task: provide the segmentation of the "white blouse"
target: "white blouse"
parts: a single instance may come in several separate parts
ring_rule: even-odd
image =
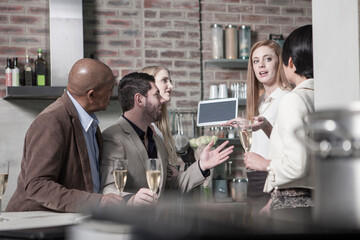
[[[279,103],[283,96],[284,96],[291,91],[279,87],[274,91],[268,97],[264,102],[264,94],[260,97],[259,102],[259,115],[264,117],[273,125],[275,124],[276,116],[278,111]],[[252,132],[252,146],[249,152],[254,152],[258,154],[267,159],[268,158],[268,154],[270,139],[262,130]]]

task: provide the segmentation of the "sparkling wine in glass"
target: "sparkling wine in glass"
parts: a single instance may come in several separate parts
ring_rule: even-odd
[[[9,220],[1,217],[2,209],[1,207],[2,203],[2,197],[5,192],[7,186],[9,174],[9,162],[1,162],[0,165],[0,222],[8,221]]]
[[[126,159],[115,159],[113,163],[113,173],[115,184],[116,187],[120,194],[121,196],[125,187],[127,179],[127,170],[128,160]]]
[[[158,191],[161,181],[162,174],[161,169],[161,163],[160,159],[155,158],[151,158],[146,161],[146,177],[148,185],[153,194],[154,194]]]
[[[240,120],[242,121],[237,121],[238,131],[241,144],[245,152],[249,152],[251,147],[252,141],[252,131],[251,120]],[[254,171],[256,170],[248,169],[246,170],[249,172]]]

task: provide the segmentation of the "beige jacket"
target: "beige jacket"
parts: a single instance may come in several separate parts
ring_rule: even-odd
[[[299,128],[299,136],[305,140],[304,121],[303,117],[314,111],[314,79],[308,79],[301,83],[291,92],[285,95],[282,99],[279,106],[277,118],[270,137],[269,158],[271,161],[268,171],[268,176],[265,183],[264,190],[265,192],[269,192],[276,187],[281,188],[292,188],[296,187],[313,188],[313,184],[311,179],[311,175],[313,168],[308,157],[307,150],[304,144],[299,141],[295,134],[295,130]]]
[[[128,173],[127,182],[125,187],[123,196],[124,196],[130,193],[135,193],[141,188],[148,188],[146,177],[145,161],[149,158],[146,149],[132,126],[121,116],[117,123],[103,131],[103,148],[102,163],[100,167],[101,177],[102,180],[101,185],[103,194],[112,193],[118,194],[115,186],[112,172],[113,168],[113,159],[120,158],[126,158],[128,161]],[[162,179],[159,194],[162,195],[166,189],[176,189],[182,193],[189,191],[202,183],[205,179],[203,176],[197,163],[192,164],[190,168],[188,168],[186,172],[179,174],[176,169],[168,164],[168,156],[162,140],[159,136],[154,135],[158,158],[161,159],[162,165]]]

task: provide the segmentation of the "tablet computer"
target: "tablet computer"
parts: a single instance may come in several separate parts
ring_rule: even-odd
[[[238,98],[224,98],[222,99],[217,99],[201,101],[198,103],[197,122],[197,126],[210,126],[219,125],[225,123],[229,120],[237,117],[238,113]]]

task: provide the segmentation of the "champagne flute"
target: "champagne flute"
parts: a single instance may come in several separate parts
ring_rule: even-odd
[[[113,173],[115,184],[116,187],[121,197],[126,184],[127,178],[127,170],[128,160],[126,159],[115,159],[113,162]]]
[[[2,206],[2,197],[5,192],[7,185],[8,181],[9,169],[9,162],[7,161],[5,162],[1,162],[0,165],[0,222],[8,221],[10,219],[6,219],[1,217],[2,211],[1,204]]]
[[[238,131],[240,139],[241,144],[245,152],[249,152],[251,147],[252,141],[252,131],[251,120],[244,120],[237,121]],[[247,168],[247,171],[249,172],[256,171],[248,168]]]
[[[157,192],[160,185],[162,175],[161,168],[161,163],[160,159],[155,158],[151,158],[146,161],[146,176],[147,182],[149,187],[152,192],[154,194]],[[153,197],[153,201],[155,201],[154,196],[153,194]]]

